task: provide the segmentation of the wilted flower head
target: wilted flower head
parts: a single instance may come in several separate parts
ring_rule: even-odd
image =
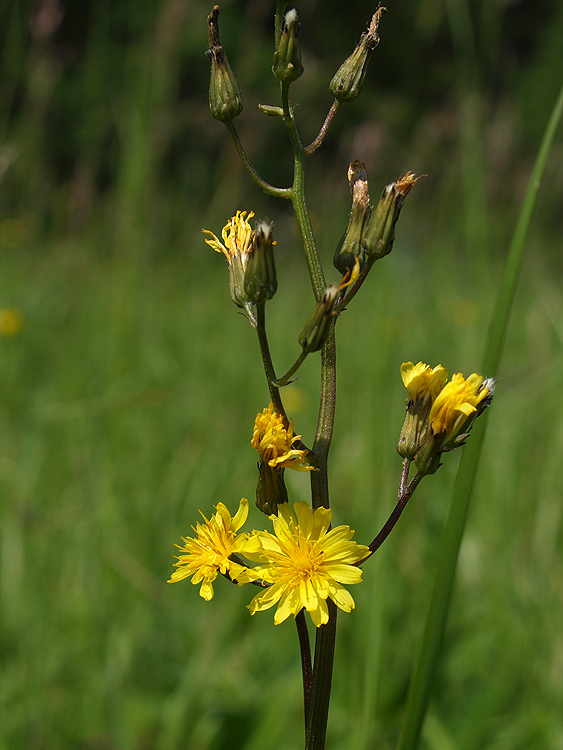
[[[369,556],[369,548],[351,541],[354,532],[347,526],[339,526],[329,531],[332,512],[322,507],[313,512],[307,502],[299,502],[294,505],[295,517],[291,512],[287,503],[279,506],[278,515],[269,516],[273,522],[274,534],[264,531],[253,531],[261,546],[259,554],[248,553],[247,558],[267,562],[254,568],[248,568],[239,579],[240,583],[260,579],[273,584],[254,598],[248,607],[252,614],[272,607],[279,602],[274,618],[275,625],[281,623],[291,615],[295,616],[304,608],[309,612],[314,623],[317,627],[328,622],[329,614],[327,602],[328,597],[342,610],[348,612],[355,607],[353,598],[342,584],[354,584],[362,581],[362,571],[356,564]]]
[[[251,211],[248,215],[246,211],[237,211],[236,215],[232,217],[222,230],[223,243],[209,230],[202,229],[203,233],[210,235],[212,239],[204,240],[208,245],[218,252],[222,252],[226,258],[229,266],[231,296],[236,305],[244,309],[251,323],[256,327],[256,321],[252,307],[253,301],[246,293],[244,287],[245,272],[252,249],[252,245],[254,234],[249,221],[255,214]]]
[[[409,395],[406,405],[406,415],[397,448],[400,455],[410,460],[414,459],[424,440],[429,427],[428,417],[434,400],[443,387],[448,375],[447,371],[440,365],[433,368],[421,362],[416,365],[409,361],[401,365],[401,376]]]

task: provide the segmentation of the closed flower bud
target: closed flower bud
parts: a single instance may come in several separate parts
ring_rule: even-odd
[[[299,336],[299,342],[305,352],[310,353],[317,351],[322,348],[329,330],[328,324],[332,317],[333,310],[339,300],[342,287],[337,284],[332,284],[327,288],[323,297],[316,305]]]
[[[219,6],[214,6],[212,13],[208,16],[209,46],[207,53],[211,60],[211,74],[209,92],[209,100],[211,113],[214,118],[223,122],[228,122],[240,114],[243,108],[242,96],[237,82],[229,65],[226,53],[220,43],[218,22]]]
[[[276,77],[282,82],[287,83],[294,81],[301,76],[303,72],[303,68],[301,60],[301,51],[297,36],[299,25],[296,9],[292,9],[285,14],[283,29],[278,48],[274,54],[273,67],[272,69]]]
[[[261,220],[256,223],[252,245],[247,263],[244,279],[244,287],[245,295],[253,302],[263,302],[273,297],[277,289],[277,281],[273,250],[274,241],[272,235],[273,223],[266,220]]]
[[[362,33],[360,40],[351,56],[342,64],[330,83],[329,88],[336,100],[340,102],[350,102],[355,100],[359,94],[366,74],[368,61],[373,51],[379,42],[377,30],[381,17],[386,10],[384,7],[378,9],[372,18],[367,32]]]
[[[337,247],[334,258],[334,265],[343,275],[354,267],[356,259],[360,259],[361,266],[364,258],[362,238],[364,227],[370,215],[371,209],[369,199],[367,173],[365,169],[365,165],[358,161],[354,161],[350,165],[348,172],[348,178],[353,198],[348,226],[345,234]]]
[[[278,510],[278,505],[288,502],[288,496],[284,478],[285,468],[276,467],[272,467],[266,463],[260,461],[259,466],[259,476],[256,493],[256,507],[267,515],[276,514]]]
[[[405,176],[396,182],[386,186],[383,191],[377,207],[372,213],[363,235],[363,244],[367,258],[372,262],[383,257],[391,252],[395,236],[395,226],[405,199],[417,180],[412,172],[408,172]]]

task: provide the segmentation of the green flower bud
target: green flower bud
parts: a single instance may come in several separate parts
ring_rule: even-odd
[[[342,64],[330,83],[329,88],[336,100],[340,102],[350,102],[355,100],[359,94],[366,74],[368,61],[373,51],[380,41],[377,30],[381,17],[387,8],[381,7],[376,12],[372,18],[367,31],[362,33],[360,40],[351,56]]]
[[[214,118],[223,122],[228,122],[241,113],[243,108],[242,96],[237,82],[231,70],[226,53],[220,43],[219,34],[218,18],[220,10],[218,6],[214,6],[212,13],[208,16],[209,46],[207,53],[211,60],[211,74],[209,92],[209,100],[211,113]]]
[[[244,290],[247,297],[253,302],[263,302],[273,297],[277,289],[277,281],[273,250],[274,243],[272,236],[273,223],[266,220],[261,220],[256,223],[252,246],[246,267],[244,279]]]
[[[329,328],[328,323],[333,316],[332,312],[339,300],[341,291],[343,287],[337,284],[332,284],[327,288],[323,297],[316,305],[299,336],[299,342],[305,352],[310,353],[317,351],[322,348],[328,334]]]
[[[385,187],[376,210],[371,215],[363,236],[363,245],[367,257],[372,263],[390,253],[393,245],[395,234],[395,226],[405,199],[417,180],[413,173],[409,172],[400,180]]]
[[[284,26],[279,45],[274,54],[273,67],[272,69],[276,77],[281,81],[286,83],[290,83],[300,77],[303,72],[303,68],[301,60],[301,51],[297,36],[299,25],[296,9],[291,9],[286,13],[284,21]]]
[[[256,493],[256,507],[268,516],[277,513],[278,505],[289,501],[284,479],[285,469],[277,466],[273,467],[269,466],[267,462],[259,462],[259,476]]]
[[[364,164],[358,161],[354,161],[349,165],[348,178],[353,197],[350,217],[347,229],[336,249],[333,262],[335,267],[343,274],[352,270],[358,257],[361,265],[363,260],[363,250],[362,237],[364,226],[369,218],[371,210],[369,198],[367,175]]]

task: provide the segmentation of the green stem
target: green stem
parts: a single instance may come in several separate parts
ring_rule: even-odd
[[[378,534],[369,546],[370,551],[372,554],[380,547],[390,534],[415,490],[423,477],[420,473],[417,473],[409,485],[405,488],[406,478],[408,474],[409,462],[405,460],[399,493],[398,501],[394,509],[389,518]],[[357,564],[361,565],[364,561]]]
[[[289,99],[289,90],[288,85],[282,83],[281,87],[282,97],[282,106],[284,113],[284,119],[294,154],[294,176],[291,194],[287,197],[291,198],[304,250],[316,302],[323,298],[326,288],[326,282],[318,254],[305,197],[305,155],[293,115]]]
[[[303,350],[302,351],[298,358],[294,364],[290,369],[283,377],[278,379],[274,381],[274,385],[279,388],[287,385],[290,379],[302,364],[308,353],[307,351]]]
[[[300,647],[302,669],[304,698],[304,705],[305,725],[307,727],[309,720],[312,685],[312,664],[310,644],[305,615],[305,610],[302,608],[295,618],[297,628]]]
[[[272,360],[269,348],[265,326],[265,302],[258,302],[256,306],[257,310],[257,331],[261,353],[271,399],[275,409],[276,413],[283,417],[285,426],[288,427],[289,423],[283,405],[278,387],[275,384],[276,378]]]
[[[292,196],[292,188],[278,188],[265,181],[256,171],[249,159],[239,138],[238,133],[232,120],[225,123],[231,135],[240,158],[247,171],[252,178],[264,192],[275,197],[290,199]]]
[[[306,735],[305,750],[324,750],[325,744],[332,679],[337,621],[337,608],[331,599],[327,599],[329,614],[328,623],[317,628],[311,702],[309,721],[306,728]]]

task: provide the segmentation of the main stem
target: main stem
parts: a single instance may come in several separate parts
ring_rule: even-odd
[[[322,506],[329,509],[328,455],[332,438],[336,395],[336,348],[333,322],[321,354],[320,408],[314,447],[316,471],[311,472],[312,510]],[[324,750],[332,681],[336,632],[336,605],[328,599],[329,622],[317,628],[310,708],[306,729],[305,750]],[[290,103],[288,85],[281,84],[284,118],[294,153],[294,176],[291,198],[303,245],[314,294],[317,301],[323,297],[326,289],[326,283],[316,246],[305,197],[305,154],[297,129]]]

